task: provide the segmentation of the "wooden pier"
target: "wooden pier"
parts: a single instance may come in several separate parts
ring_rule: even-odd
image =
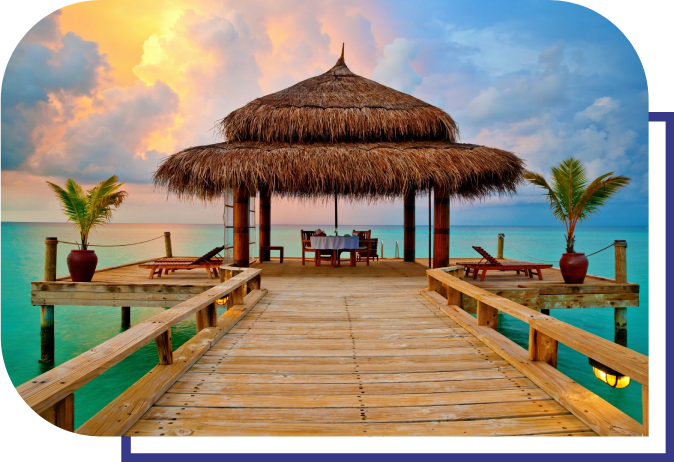
[[[98,271],[92,283],[73,283],[67,278],[33,282],[32,300],[34,305],[173,306],[82,355],[17,388],[21,395],[43,417],[72,431],[73,392],[153,339],[158,347],[159,365],[76,430],[80,434],[141,436],[340,435],[542,435],[647,435],[647,428],[556,370],[557,344],[562,343],[629,376],[644,387],[644,423],[648,420],[648,358],[540,313],[539,309],[583,307],[588,295],[621,295],[610,301],[623,306],[638,306],[638,286],[590,276],[583,286],[564,286],[556,269],[545,270],[543,282],[507,273],[490,273],[486,281],[463,280],[460,267],[430,270],[418,263],[387,259],[356,267],[315,267],[287,257],[282,265],[275,260],[246,269],[224,268],[225,281],[209,279],[203,271],[178,271],[150,281],[136,263]],[[495,331],[499,312],[529,323],[531,331],[529,352]],[[199,333],[174,352],[171,347],[170,326],[196,315]],[[216,319],[214,302],[227,296],[228,312]]]

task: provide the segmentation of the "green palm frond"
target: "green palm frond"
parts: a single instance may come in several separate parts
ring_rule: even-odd
[[[532,172],[526,172],[524,175],[524,179],[537,186],[545,190],[548,198],[553,216],[563,222],[568,214],[556,190],[551,187],[542,175]]]
[[[578,209],[575,214],[581,222],[589,219],[592,215],[596,214],[603,205],[621,189],[630,184],[630,178],[622,176],[611,176],[614,172],[610,172],[595,179],[585,190],[583,194],[579,199],[576,207]]]
[[[56,195],[65,214],[70,222],[74,222],[76,227],[79,231],[86,220],[87,214],[87,199],[81,187],[70,178],[66,183],[66,190],[53,183],[47,182]]]
[[[589,183],[587,172],[581,161],[573,157],[566,158],[557,166],[552,168],[552,178],[550,184],[542,175],[532,172],[527,172],[523,177],[532,184],[545,190],[554,217],[565,223],[567,230],[567,251],[573,253],[574,233],[577,223],[587,220],[594,214],[613,196],[622,188],[629,184],[630,179],[623,176],[612,176],[613,172],[602,175]]]
[[[118,179],[114,174],[113,176],[94,187],[87,193],[91,226],[102,224],[109,221],[112,214],[112,210],[120,205],[127,196],[127,193],[123,191],[117,191],[124,183],[117,183]]]
[[[118,177],[114,175],[108,179],[101,182],[85,194],[81,186],[71,179],[66,180],[66,190],[48,181],[49,185],[56,194],[64,212],[70,221],[74,223],[76,228],[79,232],[83,249],[87,249],[89,233],[94,227],[105,223],[111,219],[112,211],[120,205],[128,195],[125,191],[118,191],[123,184],[118,182]]]

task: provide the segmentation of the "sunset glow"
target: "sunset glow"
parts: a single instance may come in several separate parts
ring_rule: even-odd
[[[181,0],[151,1],[105,0],[70,5],[41,20],[20,42],[6,70],[2,97],[2,220],[60,221],[59,211],[43,180],[74,178],[89,185],[115,173],[135,192],[119,215],[118,221],[184,221],[184,217],[210,223],[219,223],[219,206],[194,208],[152,192],[151,177],[161,159],[187,147],[221,141],[213,125],[231,111],[264,94],[280,90],[331,68],[345,42],[347,63],[354,72],[415,96],[448,111],[459,123],[463,141],[480,143],[513,151],[525,159],[532,170],[543,171],[571,153],[583,158],[591,174],[612,170],[632,172],[633,184],[612,206],[632,210],[642,223],[648,215],[640,206],[647,195],[647,97],[645,77],[636,53],[622,34],[604,18],[582,7],[558,2],[543,2],[524,11],[485,1],[485,10],[478,16],[460,2],[428,2],[414,7],[406,2],[211,1]],[[526,212],[530,206],[546,208],[541,196],[533,188],[525,187],[515,199],[491,199],[481,204],[456,204],[456,224],[484,223],[485,212],[496,203]],[[343,205],[343,220],[354,223],[402,223],[400,205]],[[307,209],[286,201],[274,210],[273,221],[282,223],[302,221]],[[315,206],[311,222],[329,220],[330,208]],[[29,195],[21,184],[30,180],[36,187]],[[564,30],[573,21],[574,31]]]

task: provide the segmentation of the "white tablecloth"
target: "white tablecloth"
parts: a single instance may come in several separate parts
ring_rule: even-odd
[[[313,249],[326,250],[359,249],[359,236],[313,236],[310,238],[311,242],[311,246]]]

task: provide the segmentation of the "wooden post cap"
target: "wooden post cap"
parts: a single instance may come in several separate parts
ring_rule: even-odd
[[[164,232],[164,235],[169,235],[172,233],[168,232]]]
[[[615,240],[614,242],[614,246],[619,247],[627,247],[627,243],[626,240]]]
[[[48,244],[52,244],[57,243],[58,239],[55,237],[46,237],[45,239],[45,243]]]

